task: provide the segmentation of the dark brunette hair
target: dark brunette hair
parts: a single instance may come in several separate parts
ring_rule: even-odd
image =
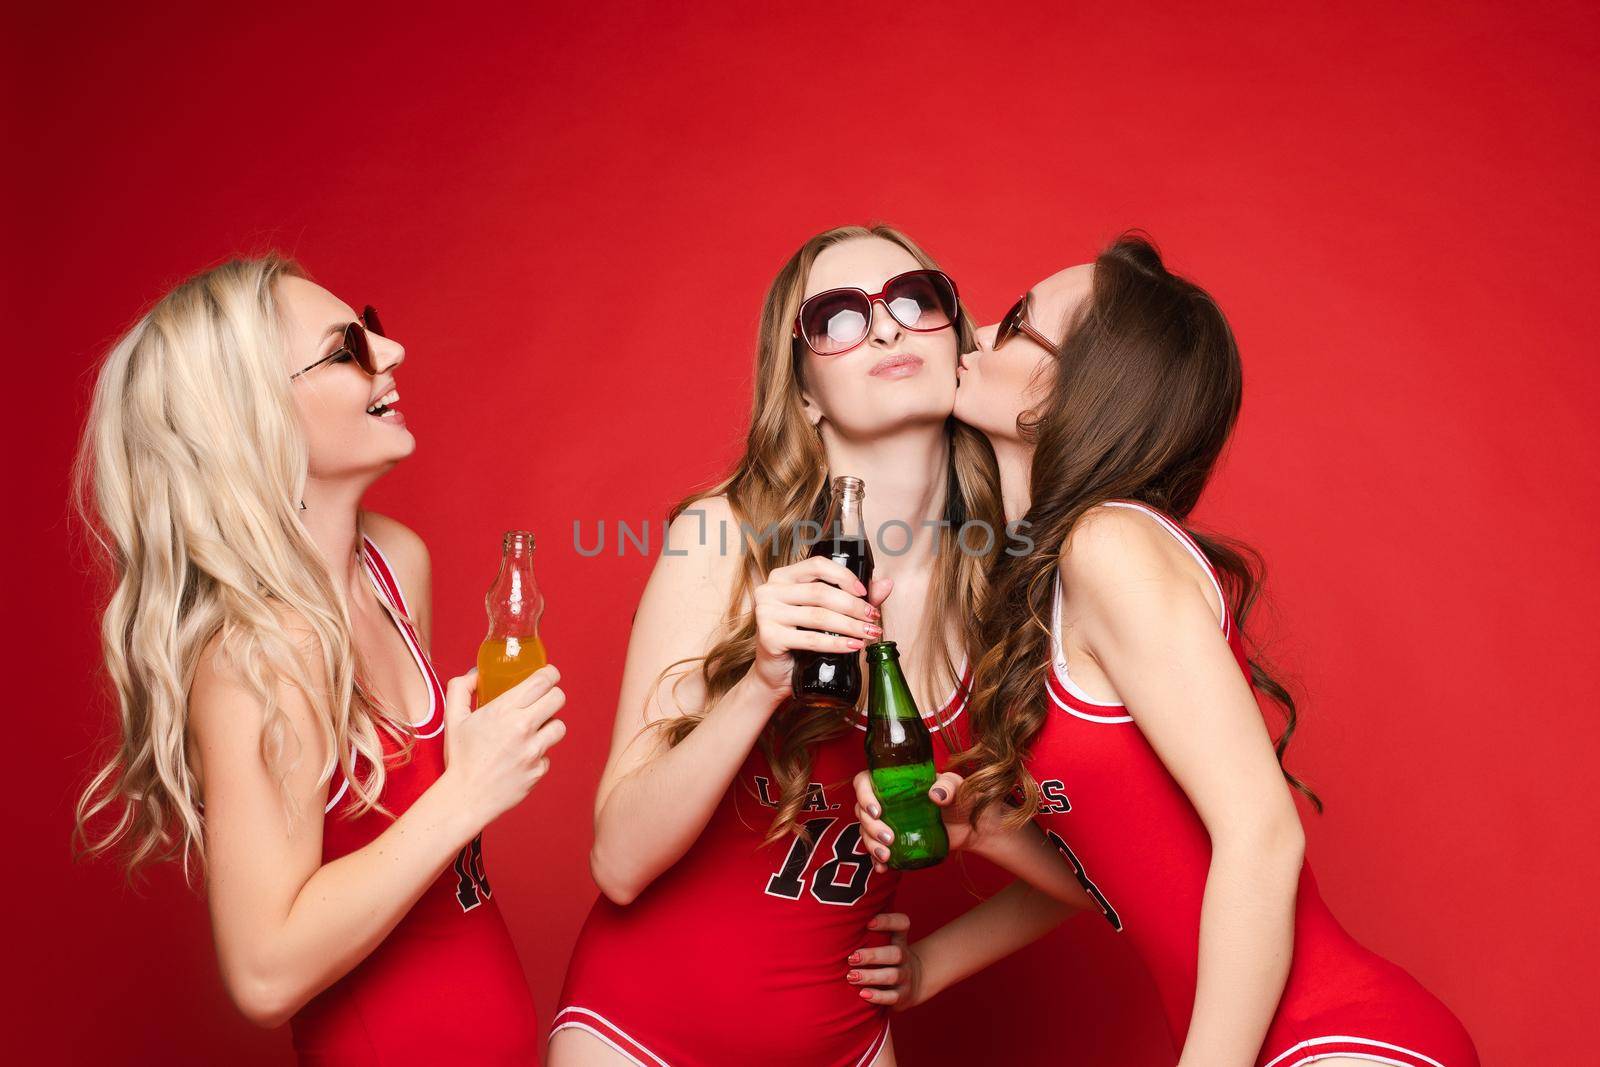
[[[1047,397],[1019,426],[1034,445],[1028,521],[1035,548],[1027,555],[1001,557],[978,621],[980,658],[975,669],[972,709],[975,743],[967,758],[973,769],[964,786],[976,816],[993,803],[1022,799],[1016,820],[1032,817],[1039,791],[1024,762],[1048,714],[1043,696],[1049,662],[1054,584],[1060,552],[1085,512],[1110,500],[1138,501],[1172,518],[1194,538],[1217,571],[1236,625],[1243,632],[1261,586],[1262,564],[1259,555],[1239,541],[1190,529],[1187,522],[1235,426],[1242,398],[1242,367],[1233,333],[1215,301],[1202,288],[1168,271],[1153,243],[1141,233],[1124,234],[1095,260],[1091,293],[1068,323]],[[1280,764],[1297,724],[1296,702],[1251,648],[1251,682],[1284,710],[1287,724],[1274,742]],[[1321,812],[1321,801],[1287,769],[1284,777]]]

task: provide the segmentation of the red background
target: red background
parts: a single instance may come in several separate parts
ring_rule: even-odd
[[[93,359],[164,285],[229,253],[282,247],[350,303],[374,302],[411,354],[400,381],[419,452],[377,488],[374,501],[425,535],[436,565],[436,660],[451,675],[470,665],[501,529],[539,530],[549,641],[573,698],[558,768],[527,804],[489,831],[493,877],[545,1020],[589,900],[590,801],[606,747],[629,620],[650,560],[575,554],[572,522],[659,520],[668,504],[725,469],[742,439],[758,300],[782,259],[814,230],[876,218],[905,227],[941,259],[987,322],[1022,288],[1138,224],[1218,296],[1240,334],[1249,379],[1242,425],[1201,518],[1253,541],[1270,560],[1274,648],[1308,695],[1293,764],[1330,802],[1308,833],[1324,894],[1353,932],[1411,970],[1461,1014],[1489,1063],[1573,1063],[1592,1055],[1595,740],[1595,386],[1597,14],[1592,3],[1513,4],[1212,6],[813,5],[782,15],[644,4],[401,12],[392,5],[349,19],[276,5],[169,9],[156,26],[129,5],[55,5],[13,27],[13,219],[23,250],[12,255],[8,492],[22,565],[6,585],[22,686],[7,794],[20,829],[8,953],[23,1037],[46,1061],[283,1063],[287,1032],[258,1033],[232,1012],[216,979],[203,904],[168,870],[130,891],[110,865],[68,862],[69,804],[109,718],[95,676],[94,597],[63,501]],[[1085,918],[895,1025],[905,1063],[1171,1064],[1151,989],[1125,948],[1099,921]],[[944,874],[914,879],[904,899],[925,931],[958,904],[963,890]],[[707,928],[706,951],[749,964]]]

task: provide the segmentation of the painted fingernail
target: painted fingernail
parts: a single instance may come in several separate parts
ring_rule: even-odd
[[[861,960],[861,955],[859,951],[858,952],[854,952],[848,957],[847,962],[852,966],[859,963]]]
[[[860,650],[863,646],[863,641],[856,639],[852,639],[848,641],[849,648],[852,650]]]
[[[859,995],[864,999],[870,1000],[873,992],[870,990],[864,989],[859,991]]]
[[[941,801],[945,799],[947,794],[943,787],[934,787],[931,791],[933,797],[936,799]]]
[[[882,813],[881,808],[877,805],[873,805],[871,809],[872,816],[875,818],[881,818]]]
[[[889,853],[887,849],[883,848],[876,848],[875,853],[880,860],[886,862],[889,857]]]
[[[874,621],[881,619],[881,610],[875,606],[869,605],[868,608],[868,618]]]
[[[892,844],[893,838],[892,832],[888,830],[883,830],[878,832],[877,836],[884,844]]]
[[[869,636],[875,638],[880,637],[883,632],[881,627],[871,623],[864,624],[864,629]]]
[[[879,916],[875,916],[867,923],[868,929],[876,929],[879,924]]]
[[[853,970],[847,973],[847,981],[853,984],[859,984],[861,977],[859,972]]]

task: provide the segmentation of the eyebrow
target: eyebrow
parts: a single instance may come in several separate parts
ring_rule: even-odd
[[[309,366],[315,366],[327,360],[339,351],[338,347],[342,342],[343,326],[335,326],[329,328],[318,340],[313,350],[319,355],[318,360]],[[335,347],[329,347],[328,340],[335,340]]]

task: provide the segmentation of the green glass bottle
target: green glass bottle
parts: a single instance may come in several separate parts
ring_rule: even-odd
[[[868,723],[865,743],[867,763],[885,820],[894,833],[888,866],[902,871],[936,865],[947,856],[948,842],[941,811],[928,795],[936,777],[931,734],[918,711],[901,670],[895,643],[884,641],[866,647],[869,680]]]

